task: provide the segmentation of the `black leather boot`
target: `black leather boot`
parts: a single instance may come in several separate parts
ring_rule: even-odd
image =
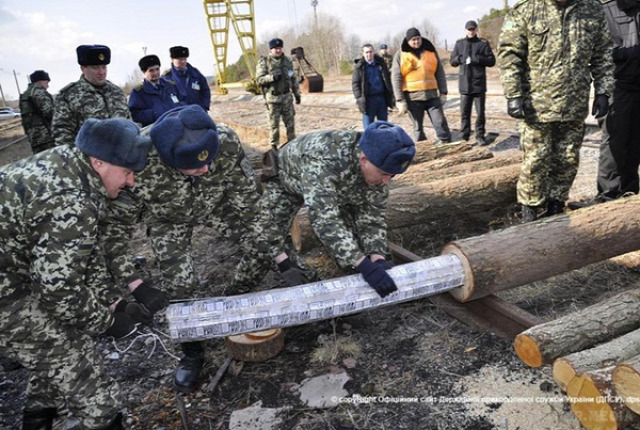
[[[546,216],[550,216],[558,214],[562,214],[564,211],[565,203],[561,201],[552,199],[547,202],[547,209],[545,215]]]
[[[525,223],[535,221],[537,218],[537,209],[536,207],[523,205],[522,208],[522,222]]]
[[[197,381],[204,362],[204,350],[202,342],[189,342],[187,343],[182,343],[181,346],[185,355],[181,360],[175,372],[174,379],[174,386],[177,391],[188,393],[195,391],[197,385]]]
[[[116,414],[116,418],[112,421],[110,425],[104,428],[103,430],[124,430],[124,427],[122,421],[123,418],[121,413]]]
[[[46,409],[32,410],[25,410],[23,414],[23,430],[51,430],[53,426],[53,421],[57,416],[57,412],[56,408],[44,408]]]

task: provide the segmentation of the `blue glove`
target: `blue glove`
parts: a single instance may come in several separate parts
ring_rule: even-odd
[[[385,260],[380,260],[380,262],[373,263],[369,257],[365,257],[361,263],[356,268],[362,275],[365,281],[383,298],[389,294],[397,290],[397,286],[391,277],[387,273],[385,269],[385,265],[381,262]]]

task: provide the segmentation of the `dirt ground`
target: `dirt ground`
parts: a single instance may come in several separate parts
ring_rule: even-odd
[[[261,363],[234,363],[213,391],[205,388],[228,354],[221,339],[207,341],[207,362],[200,389],[191,395],[176,395],[171,386],[179,349],[162,334],[113,343],[99,338],[96,344],[110,375],[119,382],[125,395],[127,424],[132,429],[228,429],[232,413],[260,402],[263,408],[281,408],[282,430],[376,430],[381,429],[468,430],[569,430],[581,428],[569,409],[568,401],[552,381],[550,368],[530,369],[515,356],[511,343],[491,333],[475,332],[425,299],[376,310],[285,329],[285,348],[277,357]],[[640,279],[635,268],[607,261],[502,293],[502,297],[543,318],[550,319],[581,308],[639,284]],[[304,94],[296,116],[298,133],[325,128],[361,129],[362,122],[350,92],[350,77],[326,80],[323,95]],[[202,283],[194,297],[220,296],[224,283],[230,280],[239,258],[238,248],[205,229],[198,229],[194,237],[197,266]],[[306,378],[344,371],[350,378],[345,387],[347,400],[330,409],[311,408],[301,402],[291,389]],[[212,115],[219,122],[266,127],[266,116],[261,98],[231,90],[230,94],[213,96]],[[12,367],[5,359],[0,370],[0,429],[19,429],[28,371]],[[479,234],[517,221],[514,207],[510,217],[495,225],[465,226],[454,234],[439,235],[437,230],[416,228],[411,233],[413,239],[402,244],[423,257],[436,256],[447,241]],[[492,133],[492,150],[514,149],[514,123],[507,118],[495,75],[490,83],[488,102],[488,131]],[[585,146],[578,178],[572,191],[572,199],[585,199],[594,195],[597,149]],[[308,262],[321,270],[324,278],[341,275],[321,249],[305,253]],[[456,76],[452,74],[447,112],[451,127],[457,131],[459,119]],[[132,242],[137,252],[148,259],[148,268],[153,272],[153,256],[141,233]],[[0,151],[0,165],[25,155],[17,146],[11,153]],[[71,418],[57,421],[55,429],[78,428]],[[256,133],[252,149],[264,148],[264,133]],[[409,119],[392,114],[391,119],[410,130]],[[269,275],[263,288],[280,286],[277,276]],[[156,334],[167,330],[162,316],[156,319]],[[598,142],[598,132],[591,128],[585,140]],[[397,232],[393,239],[406,239],[406,232]]]

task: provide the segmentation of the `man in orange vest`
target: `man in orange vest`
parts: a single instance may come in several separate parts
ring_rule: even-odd
[[[437,143],[450,143],[451,135],[444,112],[443,107],[446,102],[447,88],[446,76],[435,47],[428,39],[421,37],[419,30],[411,27],[407,32],[400,50],[395,54],[392,67],[392,82],[398,109],[400,114],[409,112],[413,126],[413,137],[416,142],[426,140],[423,125],[425,111],[428,114],[438,139]]]

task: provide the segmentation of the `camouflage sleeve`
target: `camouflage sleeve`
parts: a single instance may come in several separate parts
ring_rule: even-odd
[[[256,80],[259,85],[264,86],[269,84],[273,82],[273,78],[269,73],[267,61],[265,57],[261,57],[258,62],[256,69]]]
[[[68,324],[76,326],[89,333],[96,334],[104,332],[112,322],[111,312],[97,300],[92,291],[86,284],[92,254],[99,251],[96,246],[98,231],[98,208],[86,204],[87,196],[81,192],[71,192],[66,194],[49,196],[45,203],[27,208],[27,217],[30,221],[31,265],[32,288],[43,306],[58,319]]]
[[[528,42],[527,37],[526,24],[523,17],[518,13],[518,9],[512,9],[506,16],[502,28],[499,40],[498,53],[498,59],[500,71],[500,77],[505,97],[509,99],[521,97],[524,95],[523,88],[524,77],[527,69],[527,60]]]
[[[81,121],[78,115],[71,106],[69,101],[64,93],[59,93],[55,100],[52,128],[52,133],[56,146],[64,145],[75,146],[75,138],[80,125]]]
[[[386,255],[388,250],[387,233],[387,226],[385,218],[388,194],[388,187],[368,187],[366,191],[364,199],[366,202],[360,209],[356,216],[355,220],[357,231],[363,246],[365,255],[377,254]]]
[[[296,73],[294,72],[290,79],[291,83],[291,89],[294,94],[298,99],[301,95],[298,77]],[[292,65],[292,71],[293,69],[293,63]]]
[[[590,63],[590,68],[594,83],[594,95],[603,94],[612,95],[614,87],[614,74],[613,51],[613,45],[609,28],[603,10],[597,9],[600,16],[597,21],[600,27],[596,33],[596,38]]]
[[[350,268],[364,253],[359,247],[355,236],[345,222],[340,213],[337,195],[337,185],[339,181],[338,175],[326,169],[331,163],[321,159],[310,160],[302,173],[301,182],[301,188],[306,207],[308,207],[310,220],[315,233],[337,262],[341,268]]]
[[[135,256],[130,244],[135,228],[142,216],[143,204],[132,191],[124,189],[119,195],[117,199],[109,200],[106,210],[106,214],[100,222],[100,244],[104,251],[106,258],[106,263],[109,271],[118,284],[123,286],[129,283],[128,278],[145,278],[145,273],[138,269],[135,264]]]
[[[44,91],[38,91],[34,93],[32,99],[39,112],[41,116],[45,121],[48,126],[50,126],[53,118],[54,106],[53,100],[51,96],[43,90]]]

